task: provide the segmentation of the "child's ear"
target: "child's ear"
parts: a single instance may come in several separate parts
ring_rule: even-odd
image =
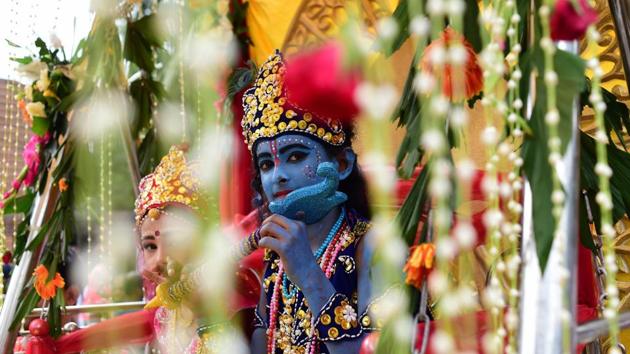
[[[346,147],[338,154],[337,154],[336,158],[338,165],[339,179],[342,180],[346,179],[352,171],[356,162],[356,155],[351,147]]]

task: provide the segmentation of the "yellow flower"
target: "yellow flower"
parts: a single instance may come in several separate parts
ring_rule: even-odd
[[[43,103],[39,102],[31,102],[27,104],[26,105],[26,110],[32,118],[33,117],[40,117],[45,118],[46,116],[45,107]]]
[[[58,98],[56,94],[50,89],[48,89],[43,93],[44,97],[49,97]]]
[[[32,85],[27,85],[24,90],[25,96],[28,100],[28,101],[32,101],[33,99],[33,89]]]
[[[36,85],[39,91],[44,92],[47,90],[50,84],[50,81],[48,77],[48,70],[47,68],[40,70],[40,77],[38,81],[37,80]]]

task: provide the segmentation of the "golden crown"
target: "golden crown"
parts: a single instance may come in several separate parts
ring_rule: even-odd
[[[272,138],[285,133],[296,133],[310,135],[332,145],[338,146],[344,144],[346,137],[341,123],[337,120],[320,118],[288,101],[286,91],[283,84],[284,75],[286,70],[281,53],[277,51],[269,57],[259,70],[253,86],[244,93],[243,100],[244,115],[241,124],[246,144],[251,152],[257,140],[265,138]]]
[[[136,223],[139,225],[150,210],[155,209],[162,209],[168,205],[177,204],[184,205],[196,210],[202,206],[203,199],[200,192],[200,182],[193,172],[193,168],[195,164],[186,162],[184,151],[177,146],[173,146],[152,173],[142,178],[139,184],[139,195],[136,200],[135,205],[135,215]]]

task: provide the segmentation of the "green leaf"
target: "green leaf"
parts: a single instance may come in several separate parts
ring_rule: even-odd
[[[63,290],[58,288],[55,295],[51,300],[49,306],[48,316],[48,320],[50,331],[51,337],[55,338],[59,337],[62,333],[61,312],[60,305],[63,301]]]
[[[533,206],[532,206],[534,230],[534,235],[540,268],[544,272],[553,240],[555,225],[555,221],[552,214],[552,205],[551,196],[553,188],[551,174],[551,167],[548,161],[549,151],[547,144],[548,138],[548,133],[544,121],[545,107],[537,102],[535,106],[530,122],[532,130],[534,135],[525,140],[523,144],[522,154],[524,162],[523,169],[532,189]]]
[[[34,199],[35,193],[28,192],[24,195],[13,199],[5,205],[4,210],[5,215],[16,213],[17,214],[22,213],[26,213],[31,207]]]
[[[630,193],[627,188],[630,184],[630,154],[618,149],[615,146],[607,145],[608,162],[614,174],[610,177],[610,188],[613,204],[613,221],[617,222],[626,214],[630,215]],[[584,133],[580,133],[580,137],[581,149],[580,153],[581,171],[581,188],[587,190],[591,196],[591,201],[599,190],[598,176],[594,172],[596,161],[595,139]],[[595,215],[597,210],[596,203],[591,203]],[[597,226],[600,223],[597,217],[595,220]]]
[[[60,218],[59,216],[60,212],[55,212],[51,218],[42,226],[37,234],[25,248],[30,251],[34,251],[38,247],[48,234],[56,234],[58,230],[60,222]]]
[[[26,65],[31,63],[32,61],[33,63],[33,58],[29,56],[25,56],[27,57],[16,58],[18,57],[11,57],[10,60],[16,62],[20,64]]]
[[[21,46],[13,42],[8,39],[5,38],[6,43],[10,46],[17,48],[22,48]]]
[[[406,198],[396,216],[396,220],[400,228],[402,238],[406,241],[408,245],[412,245],[416,235],[424,206],[427,198],[427,188],[429,177],[430,164],[426,164],[420,172]]]
[[[32,208],[29,212],[25,214],[24,220],[17,226],[16,238],[14,252],[14,258],[16,263],[18,263],[25,248],[28,237],[28,232],[30,224],[30,219]]]
[[[409,27],[410,20],[409,15],[408,0],[401,0],[392,15],[392,17],[398,25],[398,32],[395,38],[393,39],[389,48],[387,48],[383,51],[385,55],[389,56],[396,52],[410,36]]]
[[[482,42],[480,34],[480,30],[478,18],[479,14],[479,8],[477,0],[466,0],[466,9],[464,13],[464,32],[463,34],[466,39],[472,46],[476,53],[480,53],[482,49]]]
[[[132,23],[133,27],[137,30],[150,45],[154,47],[161,47],[164,41],[161,35],[161,31],[159,29],[159,25],[156,15],[151,15],[145,16],[138,20]]]
[[[154,68],[153,48],[159,48],[163,42],[159,34],[157,27],[156,20],[154,15],[148,15],[136,21],[128,21],[124,44],[123,52],[124,58],[134,63],[140,68],[151,72]]]
[[[27,285],[26,289],[28,289],[26,294],[19,304],[10,327],[10,330],[16,330],[20,324],[23,318],[25,318],[36,306],[40,299],[39,295],[35,291],[34,287],[28,287]]]
[[[533,212],[534,232],[539,262],[542,271],[544,272],[553,240],[555,227],[555,223],[552,213],[552,207],[551,196],[553,188],[552,177],[550,173],[552,166],[548,163],[549,150],[547,146],[549,135],[544,119],[547,109],[547,94],[543,79],[540,74],[536,83],[536,100],[530,121],[529,121],[533,136],[528,136],[523,145],[522,153],[525,163],[523,167],[532,188],[533,200]],[[570,53],[557,49],[554,61],[554,67],[558,76],[557,94],[556,98],[560,119],[558,130],[561,141],[561,151],[565,150],[570,138],[573,115],[577,96],[585,86],[584,75],[584,63],[582,59]],[[542,54],[537,47],[524,65],[530,71],[531,66],[537,67],[539,73],[544,73],[544,66]]]
[[[44,136],[48,130],[50,122],[48,118],[42,117],[33,117],[33,120],[32,131],[39,136]]]
[[[584,74],[585,68],[584,60],[574,54],[561,50],[557,50],[554,60],[554,68],[558,76],[557,97],[557,105],[560,115],[560,123],[558,127],[562,143],[562,151],[564,152],[569,141],[573,117],[579,95],[586,85]],[[541,79],[538,85],[543,84]],[[581,114],[581,108],[577,114]]]
[[[604,123],[609,140],[614,141],[612,135],[613,131],[623,146],[624,150],[628,151],[628,147],[623,137],[623,130],[630,131],[630,112],[627,106],[623,103],[618,101],[616,96],[602,87],[600,87],[603,100],[606,105],[606,109],[604,113]],[[580,107],[588,106],[592,108],[592,106],[589,97],[591,93],[591,87],[590,80],[586,79],[587,84],[580,97]]]
[[[36,47],[40,48],[39,49],[39,56],[41,57],[42,61],[46,61],[43,59],[50,59],[50,54],[51,54],[45,43],[42,39],[38,37],[35,42]]]

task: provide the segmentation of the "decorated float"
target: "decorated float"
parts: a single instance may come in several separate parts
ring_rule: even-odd
[[[28,42],[5,40],[16,73],[6,82],[1,174],[5,278],[0,315],[0,349],[5,353],[69,353],[83,351],[241,352],[482,353],[624,353],[630,341],[628,234],[630,202],[629,103],[630,7],[622,1],[551,0],[543,1],[498,0],[358,1],[308,0],[125,1],[92,1],[90,32],[72,49],[36,30]],[[284,139],[346,148],[345,156],[300,171],[304,176],[325,182],[270,197],[265,189],[265,172],[281,171]],[[304,236],[324,219],[321,210],[341,213],[320,229],[322,240],[311,244],[322,278],[299,279],[300,262],[268,239],[281,239],[268,224],[305,226]],[[148,252],[159,246],[145,243],[145,221],[172,220],[164,266],[148,269]],[[367,182],[344,183],[346,167],[359,166]],[[174,204],[195,208],[194,222],[172,210]],[[318,302],[311,288],[331,286],[333,294]],[[367,301],[360,284],[362,272],[369,273]],[[19,4],[10,4],[15,21],[23,21]],[[179,339],[178,325],[189,335],[181,344]],[[149,234],[155,241],[164,231],[158,228]],[[298,161],[304,153],[291,155],[286,163]],[[192,202],[203,194],[203,207]]]

